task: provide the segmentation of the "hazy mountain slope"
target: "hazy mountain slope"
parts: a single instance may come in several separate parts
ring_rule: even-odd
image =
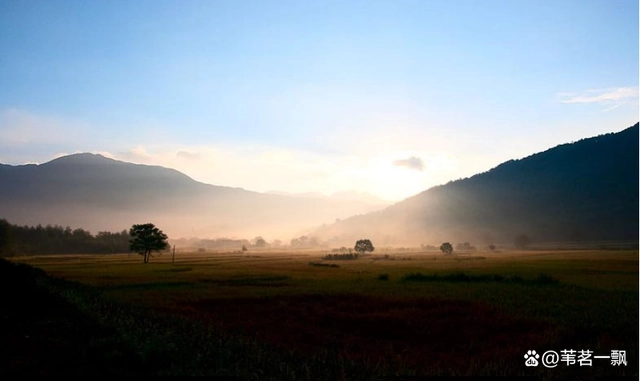
[[[429,243],[472,241],[481,244],[512,241],[514,236],[521,233],[529,235],[535,241],[638,240],[638,161],[638,124],[618,133],[599,136],[556,147],[520,160],[511,160],[487,172],[430,189],[381,211],[348,219],[319,230],[318,234],[325,238],[332,238],[337,242],[350,242],[357,238],[372,237],[382,244]]]
[[[177,171],[161,167],[127,163],[91,154],[77,154],[60,158],[41,165],[8,166],[0,164],[0,217],[16,224],[52,224],[67,225],[93,230],[119,230],[130,227],[132,223],[153,222],[175,238],[182,236],[217,237],[225,236],[252,237],[259,235],[287,240],[304,229],[351,215],[375,210],[377,206],[357,202],[263,194],[236,188],[216,186],[200,183]]]

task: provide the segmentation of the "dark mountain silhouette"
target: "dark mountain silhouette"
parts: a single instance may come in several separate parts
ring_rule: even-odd
[[[458,242],[472,241],[481,244],[513,242],[515,235],[526,234],[535,242],[638,240],[638,221],[639,145],[638,124],[617,133],[612,133],[565,144],[525,158],[506,162],[487,172],[432,188],[380,211],[347,219],[320,229],[318,233],[322,238],[348,243],[363,237],[372,237],[377,244],[390,244]]]
[[[162,167],[127,163],[92,154],[85,153],[62,157],[40,165],[0,166],[0,217],[14,224],[54,224],[83,228],[95,232],[102,230],[117,231],[128,228],[135,223],[153,222],[173,238],[194,236],[203,237],[252,237],[260,235],[267,237],[288,239],[311,227],[355,214],[376,210],[381,206],[351,201],[263,194],[242,189],[204,184],[196,181],[178,171]]]

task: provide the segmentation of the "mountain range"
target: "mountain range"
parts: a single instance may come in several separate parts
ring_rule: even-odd
[[[79,227],[92,231],[119,231],[137,223],[153,222],[171,237],[198,237],[202,238],[233,237],[252,238],[259,235],[272,238],[296,236],[320,224],[382,208],[381,204],[348,199],[320,197],[301,197],[290,195],[266,194],[235,188],[200,183],[178,171],[162,167],[126,163],[95,154],[83,153],[61,157],[40,165],[0,165],[0,217],[14,224],[28,225],[45,224]]]
[[[329,196],[310,194],[296,195],[279,192],[259,193],[242,189],[200,183],[173,169],[128,163],[88,153],[65,156],[40,165],[0,165],[0,217],[14,224],[51,224],[84,228],[93,231],[119,231],[137,223],[153,222],[171,237],[198,237],[203,238],[234,237],[251,238],[259,235],[269,239],[287,240],[301,234],[310,234],[336,245],[352,245],[356,239],[369,238],[379,245],[397,245],[468,241],[487,244],[513,241],[514,235],[527,234],[534,242],[638,240],[638,185],[639,181],[638,128],[637,124],[620,132],[602,135],[555,147],[519,160],[511,160],[483,173],[437,186],[390,206],[373,196],[347,192]]]
[[[559,146],[519,160],[510,160],[484,173],[432,188],[380,211],[353,217],[319,229],[316,234],[327,241],[350,242],[362,237],[370,237],[380,244],[410,244],[452,242],[475,242],[488,245],[494,243],[513,242],[516,235],[526,235],[535,242],[572,242],[625,240],[638,241],[638,222],[639,146],[638,123],[620,132],[602,135]]]

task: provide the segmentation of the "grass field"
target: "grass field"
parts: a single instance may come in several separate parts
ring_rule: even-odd
[[[639,259],[637,250],[579,250],[567,251],[478,252],[448,256],[432,253],[408,252],[369,255],[355,260],[323,260],[323,252],[313,252],[177,253],[173,264],[169,253],[143,264],[141,257],[133,254],[17,257],[11,261],[39,268],[55,278],[79,283],[48,281],[47,286],[104,325],[115,328],[122,340],[146,364],[147,374],[236,376],[241,379],[377,379],[403,376],[472,375],[499,376],[536,376],[542,379],[590,379],[607,376],[638,376]],[[560,353],[563,349],[590,350],[595,356],[610,355],[612,350],[625,350],[627,365],[613,366],[609,359],[592,359],[591,366],[563,362],[553,368],[525,366],[524,354],[533,349],[541,355],[550,349]]]

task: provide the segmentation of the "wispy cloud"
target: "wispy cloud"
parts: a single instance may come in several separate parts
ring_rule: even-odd
[[[127,161],[144,164],[152,164],[158,158],[154,155],[150,154],[145,147],[139,145],[126,151],[122,151],[115,153],[111,154],[114,158]]]
[[[419,171],[423,171],[424,167],[424,163],[422,159],[418,157],[414,156],[410,156],[409,158],[403,159],[394,160],[393,163],[394,166],[398,166],[403,167],[410,169]]]
[[[176,153],[176,157],[191,160],[198,160],[201,158],[200,154],[196,152],[183,151],[179,151]]]
[[[618,104],[615,104],[601,111],[603,112],[607,112],[617,108],[621,105]]]
[[[562,93],[556,94],[561,98],[560,102],[567,104],[585,104],[594,103],[605,106],[609,106],[602,112],[610,111],[620,106],[620,105],[633,103],[637,104],[639,92],[638,87],[622,87],[618,88],[598,89],[590,89],[580,94],[570,93]]]

